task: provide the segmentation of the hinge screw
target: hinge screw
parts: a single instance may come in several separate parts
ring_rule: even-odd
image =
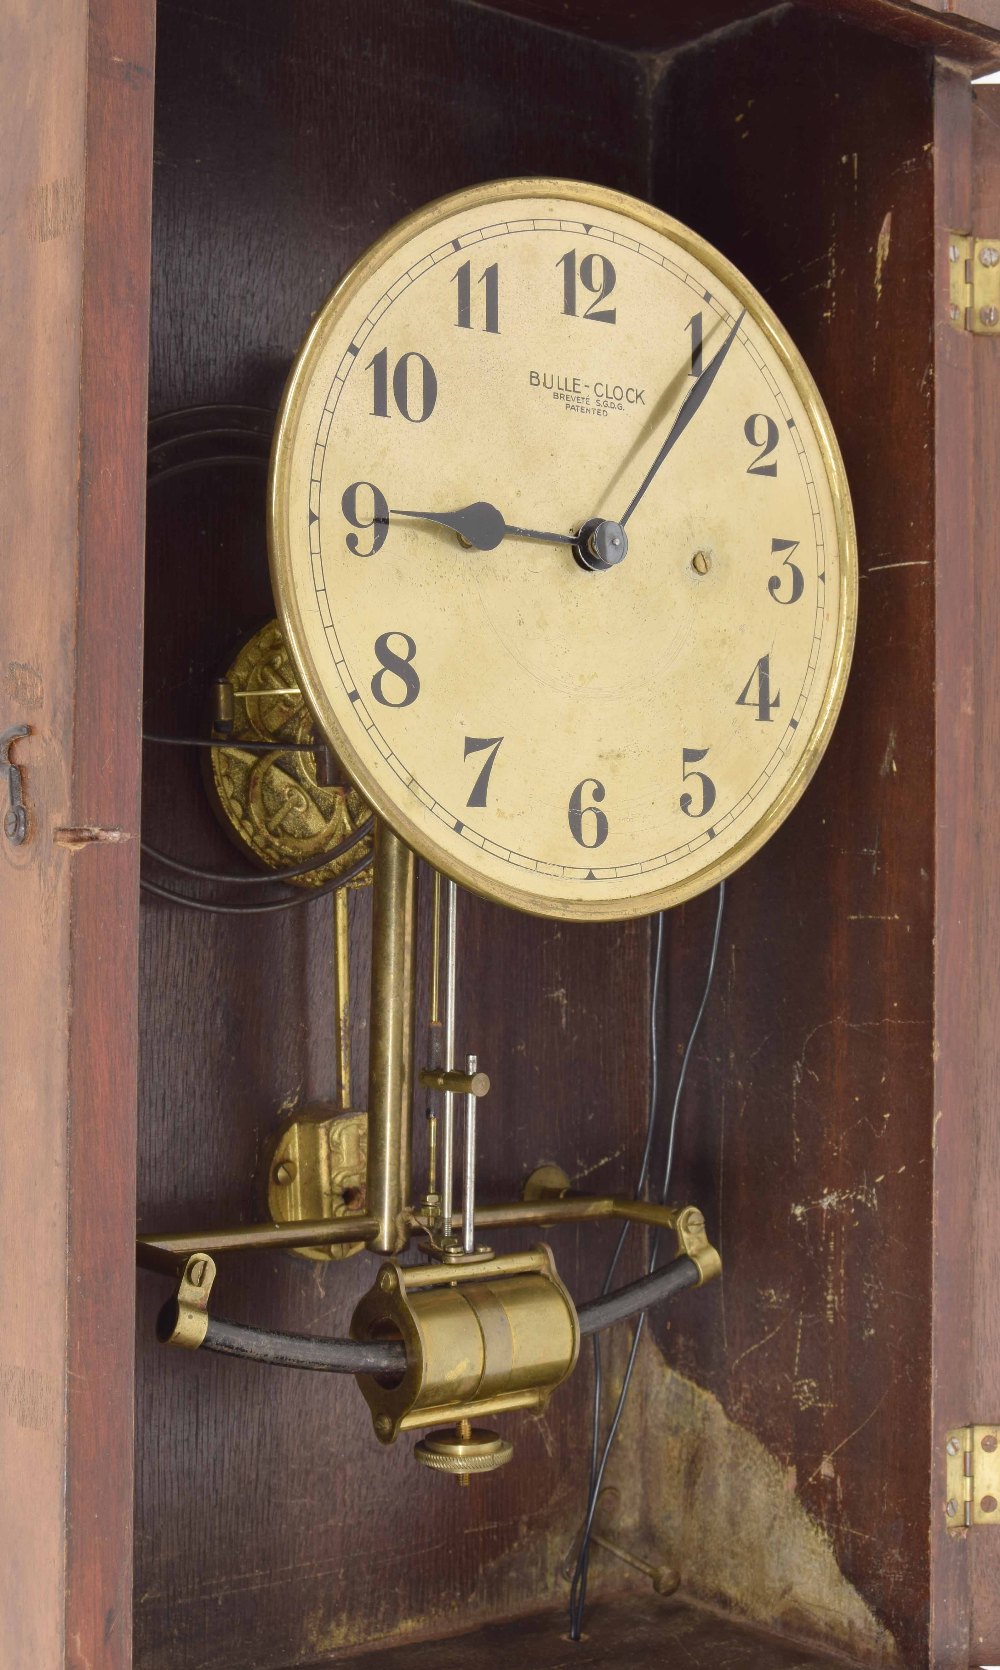
[[[1000,250],[992,246],[986,246],[980,252],[980,260],[982,265],[988,268],[992,268],[1000,264]]]
[[[951,262],[954,263],[958,261],[960,257],[960,253],[959,246],[952,242],[949,246],[949,257]]]
[[[961,1446],[958,1439],[954,1436],[948,1439],[946,1447],[949,1455],[954,1456],[958,1454]]]
[[[958,1505],[955,1499],[953,1498],[948,1501],[946,1508],[946,1513],[948,1517],[956,1517],[958,1510]]]
[[[995,1452],[998,1446],[998,1440],[996,1434],[988,1433],[981,1440],[981,1446],[983,1450],[989,1453]]]
[[[980,319],[983,325],[991,327],[1000,323],[1000,310],[995,306],[984,306],[980,311]]]
[[[952,303],[950,307],[950,316],[952,320],[957,321],[960,317],[962,311],[958,303]]]

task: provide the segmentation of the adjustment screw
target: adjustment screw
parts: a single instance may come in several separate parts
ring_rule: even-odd
[[[958,1508],[956,1500],[953,1498],[949,1500],[946,1506],[946,1513],[948,1517],[953,1517],[957,1516]]]
[[[954,1456],[958,1454],[960,1449],[960,1445],[959,1440],[953,1436],[948,1439],[946,1447],[948,1455]]]
[[[996,326],[1000,321],[1000,310],[995,306],[984,306],[980,311],[980,319],[983,325],[990,327]]]
[[[992,246],[987,246],[980,251],[980,261],[983,266],[989,268],[996,267],[1000,262],[1000,250]]]
[[[697,573],[702,576],[706,575],[709,571],[711,566],[711,558],[709,554],[702,550],[697,550],[692,559],[692,566]]]
[[[386,1415],[383,1414],[376,1417],[374,1423],[375,1430],[378,1435],[384,1437],[390,1434],[392,1430],[392,1420]]]
[[[378,1282],[380,1290],[386,1293],[390,1293],[396,1290],[397,1286],[397,1278],[395,1272],[390,1269],[384,1269],[380,1274]]]
[[[296,1166],[293,1161],[283,1160],[277,1166],[274,1174],[275,1180],[279,1185],[286,1186],[292,1182],[296,1175]]]

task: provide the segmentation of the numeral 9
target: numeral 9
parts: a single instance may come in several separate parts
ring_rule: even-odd
[[[351,484],[342,496],[342,509],[345,519],[355,528],[361,530],[372,529],[372,545],[369,551],[362,551],[357,534],[353,533],[346,536],[347,549],[354,555],[369,556],[376,554],[385,542],[389,527],[389,508],[386,500],[378,488],[372,483],[361,481]],[[360,488],[372,495],[372,510],[370,515],[364,513],[359,506],[358,497]]]

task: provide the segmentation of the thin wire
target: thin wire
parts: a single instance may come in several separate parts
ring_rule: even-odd
[[[270,913],[307,905],[345,886],[371,864],[371,855],[365,855],[333,881],[290,898],[269,903],[224,905],[195,899],[164,887],[145,878],[140,878],[140,885],[143,890],[182,907],[210,914],[244,915]]]
[[[594,1416],[587,1512],[570,1590],[569,1607],[569,1637],[577,1642],[581,1637],[585,1610],[593,1523],[607,1465],[622,1418],[646,1318],[644,1310],[637,1321],[617,1403],[599,1460],[599,1417],[602,1387],[601,1363],[598,1342],[595,1336],[595,1383]],[[674,1096],[669,1127],[667,1151],[658,1202],[665,1205],[670,1186],[680,1105],[690,1059],[712,988],[719,947],[725,899],[725,880],[720,882],[714,932],[702,998],[686,1043]],[[657,1005],[663,941],[663,917],[660,913],[650,1010],[651,1076],[647,1135],[640,1172],[640,1189],[646,1182],[656,1124],[658,1077]],[[605,1293],[625,1241],[626,1223],[614,1253],[604,1289]],[[661,1233],[658,1229],[653,1239],[647,1270],[651,1273],[656,1265]]]
[[[143,741],[161,745],[192,747],[212,749],[226,749],[236,752],[268,754],[278,754],[298,752],[314,753],[323,745],[315,743],[260,742],[240,741],[232,738],[219,740],[167,735],[142,731]]]
[[[170,856],[146,842],[141,842],[141,851],[169,869],[197,879],[235,885],[258,885],[294,879],[320,869],[342,857],[370,835],[374,826],[374,818],[371,814],[352,833],[326,852],[297,866],[250,874],[235,874],[207,869],[185,863]]]

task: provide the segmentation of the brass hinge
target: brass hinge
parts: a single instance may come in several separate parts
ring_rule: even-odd
[[[976,334],[1000,335],[1000,237],[983,239],[969,234],[949,233],[950,304],[949,317],[954,328]]]
[[[981,1525],[1000,1525],[1000,1425],[971,1425],[949,1431],[946,1441],[946,1507],[947,1527],[951,1532]]]

